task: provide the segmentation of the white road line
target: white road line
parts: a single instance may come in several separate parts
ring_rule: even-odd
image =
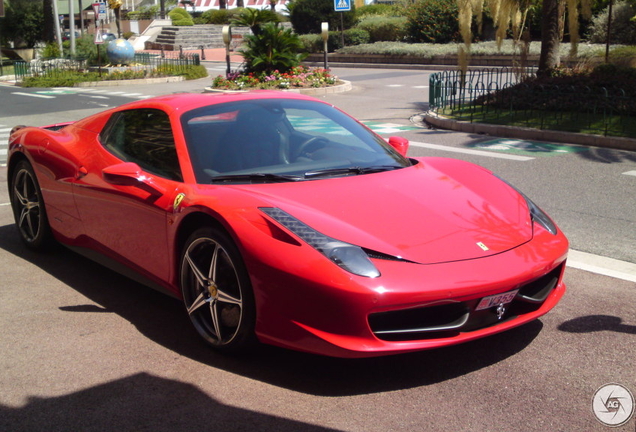
[[[636,176],[636,170],[631,171],[625,172],[623,174],[625,175]]]
[[[520,161],[526,161],[533,160],[533,157],[513,155],[502,153],[497,153],[477,150],[453,147],[412,141],[411,140],[410,145],[417,147],[426,148],[434,150],[438,150],[450,152],[474,155],[487,157],[504,159]]]
[[[55,98],[56,96],[45,95],[28,93],[18,92],[12,92],[12,94],[16,95],[20,95],[34,97],[52,99],[50,98]]]
[[[391,85],[387,85],[387,87],[402,87],[405,85],[399,84],[393,84]]]
[[[421,85],[419,86],[414,86],[411,88],[420,89],[425,89],[430,87],[427,85]]]
[[[607,276],[628,281],[636,282],[636,264],[577,251],[570,250],[568,255],[567,266],[590,272]]]
[[[109,99],[109,97],[108,96],[94,95],[86,95],[80,94],[80,96],[82,96],[95,99]]]

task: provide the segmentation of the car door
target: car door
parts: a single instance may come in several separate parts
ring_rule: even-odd
[[[93,153],[84,160],[83,175],[75,182],[74,191],[77,205],[90,246],[121,262],[153,279],[168,281],[170,276],[170,256],[167,237],[168,217],[182,180],[173,134],[168,114],[158,109],[132,109],[118,112],[112,115],[99,136]]]

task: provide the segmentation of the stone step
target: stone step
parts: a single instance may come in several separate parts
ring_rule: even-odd
[[[164,26],[160,34],[158,34],[154,40],[147,41],[145,45],[146,49],[162,49],[171,51],[181,49],[217,48],[221,48],[225,47],[222,36],[222,25],[197,25],[193,26]],[[243,35],[250,33],[250,29],[246,27],[232,27],[233,41],[231,46],[235,47],[240,45]]]

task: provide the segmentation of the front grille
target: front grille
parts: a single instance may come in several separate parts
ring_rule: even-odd
[[[368,320],[371,330],[380,340],[395,341],[425,340],[430,339],[452,337],[462,333],[473,331],[507,321],[539,309],[552,290],[557,286],[564,263],[544,276],[529,282],[519,287],[512,287],[504,292],[519,289],[518,293],[512,302],[506,305],[506,313],[501,317],[497,317],[496,308],[485,309],[478,311],[474,310],[481,298],[463,302],[447,302],[421,307],[369,314]]]

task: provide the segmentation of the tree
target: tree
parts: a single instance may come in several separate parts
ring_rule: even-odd
[[[268,23],[261,25],[258,35],[246,35],[244,38],[244,46],[240,51],[246,62],[246,71],[256,73],[277,71],[284,73],[299,65],[307,54],[303,54],[299,53],[303,46],[300,38],[289,29],[285,29],[276,23]]]
[[[33,47],[39,42],[43,40],[42,31],[44,24],[43,5],[41,0],[11,0],[6,9],[4,18],[2,24],[2,32],[7,41],[13,41],[15,47],[20,48]]]
[[[355,8],[352,1],[352,7],[351,11],[345,12],[335,12],[333,0],[292,0],[286,4],[292,26],[297,34],[312,34],[320,33],[321,29],[321,22],[329,22],[329,28],[333,30],[338,29],[344,30],[352,27],[355,23]],[[343,23],[345,29],[341,29]]]
[[[568,23],[571,45],[570,55],[575,57],[579,38],[578,33],[579,11],[584,18],[591,17],[591,0],[543,0],[542,35],[542,42],[541,57],[538,74],[547,73],[560,64],[559,47],[562,36],[561,26],[565,10],[567,4]],[[468,59],[470,52],[470,44],[472,36],[471,26],[473,15],[476,15],[477,22],[481,25],[483,6],[486,1],[497,30],[497,40],[500,44],[509,28],[512,30],[515,41],[519,41],[522,35],[528,10],[532,5],[531,0],[457,0],[459,9],[459,16],[460,30],[465,44],[459,51]],[[461,66],[466,67],[467,61]]]

